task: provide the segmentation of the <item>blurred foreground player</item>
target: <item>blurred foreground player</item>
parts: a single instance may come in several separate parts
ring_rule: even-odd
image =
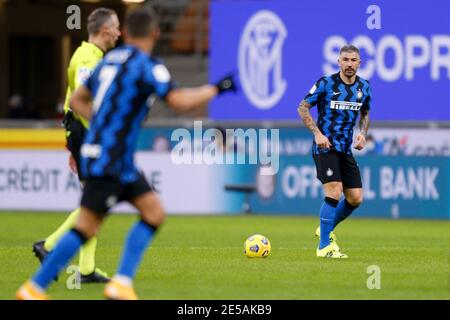
[[[140,124],[148,112],[151,97],[158,95],[177,111],[187,111],[209,101],[217,95],[230,90],[235,90],[233,77],[226,77],[214,85],[206,85],[192,89],[172,88],[171,77],[165,66],[149,56],[158,35],[158,29],[153,11],[145,7],[141,7],[130,12],[126,19],[124,33],[125,45],[108,53],[89,79],[74,94],[71,100],[72,109],[88,119],[92,117],[91,126],[82,147],[82,171],[87,179],[81,201],[81,209],[80,216],[75,227],[63,236],[36,274],[17,291],[16,299],[47,299],[45,292],[52,280],[70,260],[84,243],[96,235],[107,213],[116,203],[125,200],[131,203],[140,213],[140,219],[129,231],[117,273],[106,286],[104,294],[107,299],[137,299],[133,286],[133,279],[145,250],[165,218],[163,207],[154,190],[135,166],[133,160]]]
[[[341,48],[338,62],[341,72],[320,78],[305,97],[299,106],[298,111],[306,127],[310,129],[314,135],[314,141],[312,150],[318,178],[322,183],[325,196],[324,202],[320,210],[320,226],[316,231],[316,235],[320,237],[320,242],[316,252],[317,257],[336,258],[347,258],[346,254],[341,253],[333,231],[337,225],[345,219],[362,203],[363,197],[362,183],[359,168],[352,154],[353,128],[359,113],[360,117],[359,124],[360,131],[356,137],[355,149],[360,150],[364,148],[369,127],[369,112],[371,105],[371,88],[368,81],[357,76],[357,71],[361,63],[359,49],[351,44]],[[311,115],[309,110],[313,105],[318,105],[318,120],[316,124]],[[343,192],[344,198],[340,199]]]
[[[84,178],[80,169],[80,152],[81,146],[89,126],[89,121],[71,110],[69,101],[72,94],[90,75],[103,57],[105,52],[115,47],[117,40],[120,35],[118,15],[113,10],[105,8],[98,8],[91,13],[88,18],[87,27],[89,38],[88,42],[84,42],[76,50],[71,59],[68,69],[68,86],[64,108],[65,116],[63,121],[66,131],[67,143],[67,147],[70,152],[69,165],[73,171],[77,173],[80,181],[83,185]],[[79,261],[80,283],[104,283],[110,280],[105,272],[96,267],[95,262],[95,255],[97,243],[97,238],[93,237],[81,247]],[[33,243],[33,251],[40,261],[42,262],[64,234],[74,227],[80,213],[80,209],[76,208],[69,216],[60,227],[44,240]]]

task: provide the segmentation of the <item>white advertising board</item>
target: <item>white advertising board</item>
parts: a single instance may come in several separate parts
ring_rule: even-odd
[[[0,155],[0,210],[31,210],[70,211],[79,206],[81,190],[77,177],[71,173],[68,167],[68,153],[64,151],[11,151],[1,150]],[[162,154],[146,152],[139,152],[136,157],[137,165],[145,174],[149,182],[155,186],[159,193],[167,213],[186,214],[208,214],[216,211],[212,199],[210,184],[212,171],[210,166],[198,165],[189,166],[177,165],[172,162],[169,154]],[[134,211],[131,207],[125,204],[121,204],[112,211],[127,212]]]

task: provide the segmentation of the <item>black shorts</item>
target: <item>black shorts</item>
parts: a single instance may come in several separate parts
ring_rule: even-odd
[[[81,170],[80,159],[80,152],[87,130],[83,125],[80,120],[76,119],[71,111],[68,111],[65,116],[63,122],[64,128],[65,126],[66,131],[70,133],[67,138],[67,142],[66,147],[71,153],[76,163],[79,181],[85,181]]]
[[[317,177],[323,184],[336,181],[342,182],[344,188],[362,188],[362,183],[359,168],[356,161],[353,156],[341,152],[331,151],[329,153],[323,154],[313,154],[313,158],[316,166],[317,173]]]
[[[117,179],[104,177],[100,178],[89,177],[86,179],[81,200],[81,206],[86,207],[91,210],[100,215],[105,215],[116,204],[122,201],[130,201],[143,194],[155,191],[153,187],[149,185],[144,175],[140,174],[138,180],[129,184],[123,184]]]

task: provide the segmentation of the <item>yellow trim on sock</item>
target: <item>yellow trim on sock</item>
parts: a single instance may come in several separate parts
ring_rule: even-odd
[[[79,262],[80,273],[83,275],[87,275],[92,273],[95,269],[95,257],[97,242],[97,237],[93,237],[81,247],[80,251]]]
[[[61,226],[48,237],[46,239],[44,244],[44,248],[48,251],[49,251],[53,250],[57,243],[63,235],[67,233],[68,231],[74,227],[78,218],[80,213],[80,209],[78,208],[71,212],[70,214]]]

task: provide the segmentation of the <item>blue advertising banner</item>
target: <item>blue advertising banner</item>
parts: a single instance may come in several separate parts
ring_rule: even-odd
[[[317,1],[295,0],[221,0],[211,2],[210,67],[210,80],[214,81],[230,71],[238,72],[240,91],[235,95],[230,94],[212,102],[210,116],[215,119],[298,119],[297,106],[316,81],[324,74],[331,74],[338,71],[337,61],[339,48],[349,42],[361,49],[362,64],[359,71],[360,76],[371,81],[373,92],[372,120],[450,120],[448,109],[450,102],[450,0],[434,0],[430,3],[401,0],[347,0],[341,1],[329,0]]]
[[[316,177],[316,171],[311,155],[312,134],[305,128],[281,128],[278,133],[280,158],[275,167],[277,175],[261,175],[262,170],[267,163],[263,163],[260,152],[266,150],[261,144],[268,145],[269,141],[253,128],[240,129],[249,139],[226,139],[227,146],[223,145],[224,141],[206,139],[207,133],[212,128],[200,126],[190,128],[148,128],[141,131],[138,149],[144,153],[165,154],[165,160],[173,164],[174,160],[173,155],[180,154],[180,164],[176,163],[163,177],[167,177],[177,169],[177,173],[166,179],[165,185],[172,181],[173,177],[185,177],[196,186],[191,194],[194,211],[205,213],[241,213],[251,207],[252,212],[274,214],[291,214],[310,215],[317,214],[323,200],[322,185]],[[375,129],[370,132],[376,138],[368,143],[364,154],[355,152],[362,176],[364,192],[364,202],[357,212],[358,216],[364,216],[400,218],[450,218],[450,159],[443,150],[448,150],[448,130],[396,129]],[[158,163],[149,161],[144,164],[154,169]],[[416,156],[426,151],[429,156]],[[180,130],[184,131],[184,136],[177,134]],[[169,167],[161,164],[157,165],[161,168]],[[204,192],[198,192],[201,184]],[[271,132],[270,139],[275,136]]]
[[[364,201],[357,212],[357,216],[389,217],[396,218],[404,217],[413,218],[450,218],[450,159],[445,157],[404,157],[366,156],[357,158],[363,180],[364,196]],[[250,203],[254,211],[260,213],[317,214],[322,203],[323,197],[321,182],[316,179],[316,170],[311,157],[282,156],[280,160],[280,169],[278,174],[271,182],[269,177],[259,177],[264,180],[257,185],[258,193],[253,195]]]

